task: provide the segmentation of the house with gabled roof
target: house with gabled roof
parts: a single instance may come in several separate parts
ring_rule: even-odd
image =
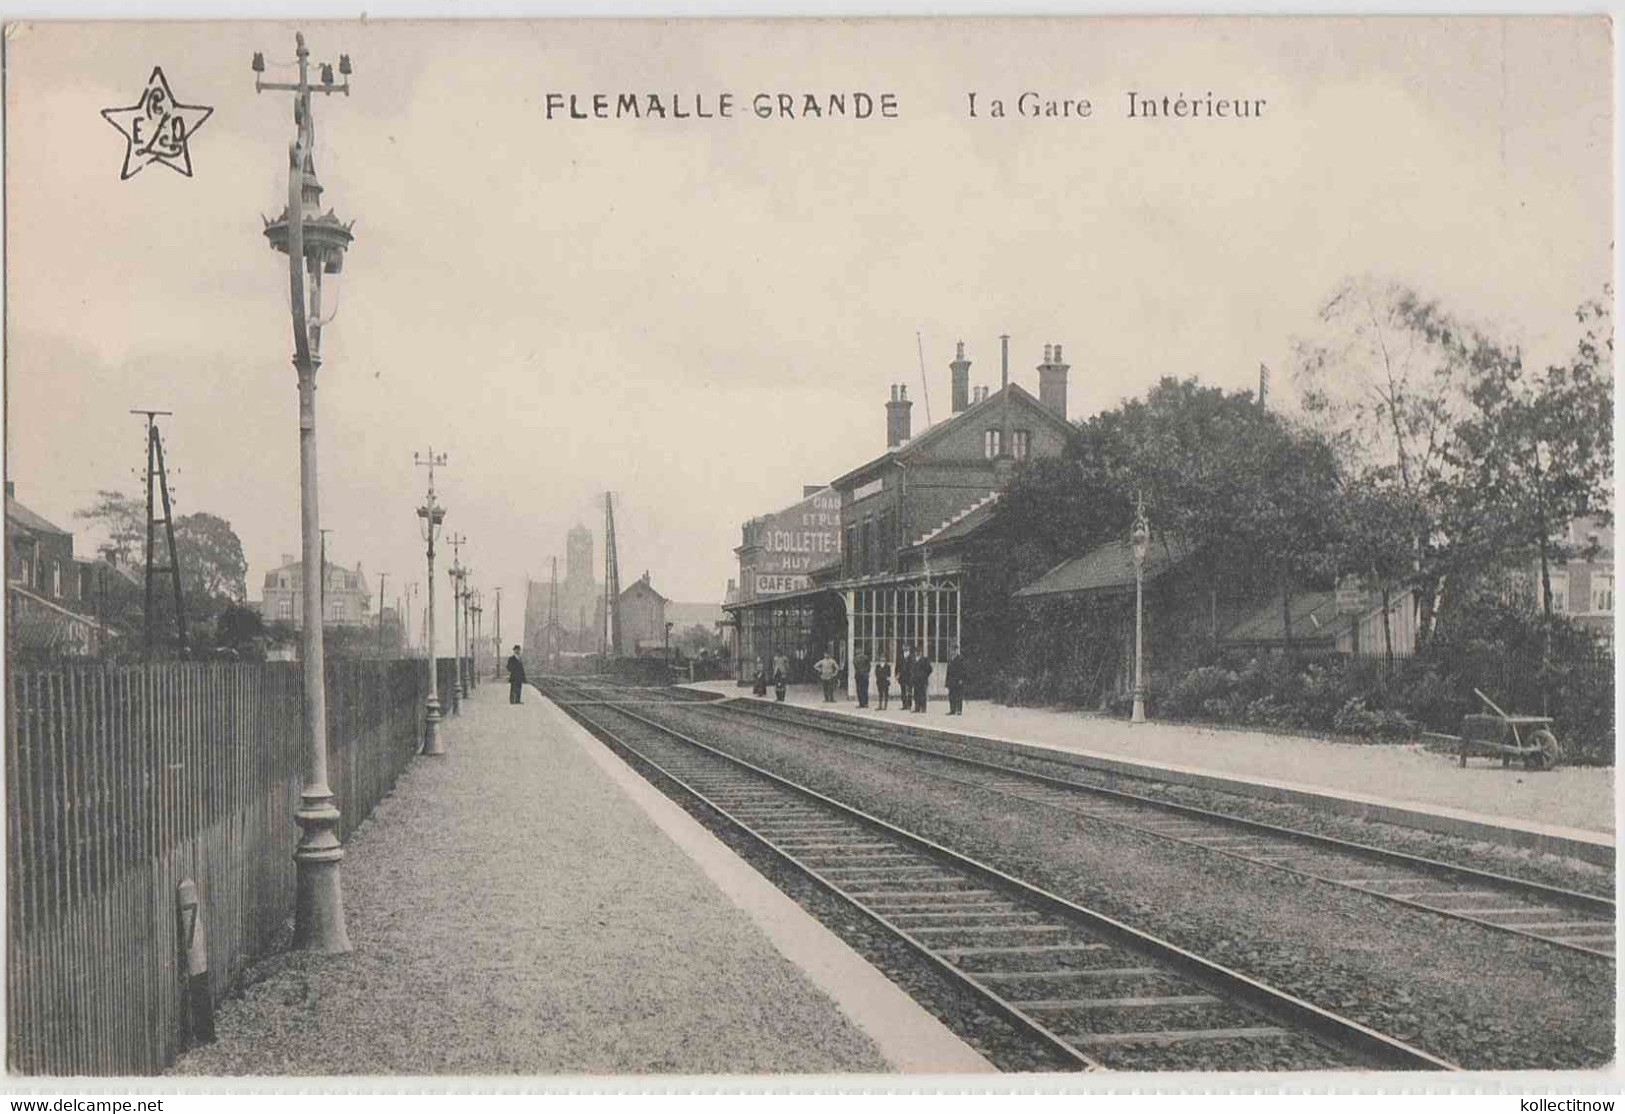
[[[106,558],[76,558],[73,533],[61,528],[16,499],[14,482],[5,482],[7,621],[8,647],[16,653],[54,657],[100,655],[118,648],[131,631],[119,627],[116,617],[134,618],[129,614],[142,584],[126,566]]]
[[[962,599],[967,544],[992,522],[999,497],[1017,466],[1026,460],[1061,457],[1076,434],[1066,417],[1066,365],[1059,345],[1045,345],[1038,398],[1009,379],[1006,346],[1000,390],[970,389],[968,360],[961,342],[951,364],[951,414],[916,436],[911,435],[912,404],[903,385],[894,386],[887,404],[887,450],[831,482],[841,501],[842,561],[818,579],[844,603],[847,661],[861,649],[872,659],[898,659],[905,646],[924,653],[934,664],[930,691],[941,691],[945,663],[962,640],[975,636],[963,627]]]
[[[810,663],[830,650],[845,664],[861,649],[872,659],[897,658],[906,645],[924,652],[933,660],[932,692],[943,689],[943,664],[963,638],[961,598],[967,545],[992,522],[1000,495],[1017,466],[1026,460],[1061,456],[1077,433],[1067,420],[1067,373],[1060,345],[1045,345],[1037,396],[1009,380],[1007,345],[1002,349],[1002,388],[971,387],[969,361],[961,341],[950,365],[950,415],[914,436],[908,387],[894,383],[886,400],[886,450],[832,481],[827,489],[807,487],[803,497],[838,516],[837,531],[827,542],[814,533],[825,528],[821,518],[806,525],[805,541],[818,540],[817,551],[796,576],[767,583],[776,594],[752,594],[763,519],[746,523],[739,591],[724,604],[739,634],[740,680],[748,679],[757,662],[782,655],[790,661],[792,679],[799,679],[798,663]]]

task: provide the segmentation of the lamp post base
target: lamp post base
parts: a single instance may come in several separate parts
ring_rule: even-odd
[[[296,867],[296,897],[293,948],[323,954],[341,954],[351,951],[346,929],[340,883],[340,863],[344,854],[337,835],[341,816],[329,793],[307,791],[294,817],[303,832],[294,856]]]
[[[422,754],[426,756],[444,756],[446,752],[441,739],[440,728],[442,717],[438,696],[431,696],[426,700],[425,730]]]
[[[1138,690],[1134,692],[1130,724],[1143,724],[1147,722],[1145,707],[1144,693]]]

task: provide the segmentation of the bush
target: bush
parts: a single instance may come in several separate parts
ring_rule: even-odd
[[[1282,729],[1289,729],[1307,726],[1300,708],[1294,704],[1277,701],[1273,697],[1266,695],[1255,700],[1247,705],[1241,718],[1246,724]]]
[[[1394,690],[1394,703],[1406,710],[1414,721],[1433,730],[1455,733],[1459,728],[1462,716],[1473,709],[1473,704],[1462,698],[1456,684],[1446,680],[1432,663],[1413,663],[1411,668],[1401,673]]]
[[[1158,702],[1159,713],[1177,717],[1193,715],[1210,703],[1223,701],[1237,688],[1238,678],[1235,672],[1216,665],[1201,666],[1181,676]]]
[[[1341,733],[1402,740],[1412,738],[1418,733],[1417,725],[1403,713],[1389,709],[1371,710],[1364,697],[1352,697],[1337,712],[1332,724],[1333,729]]]

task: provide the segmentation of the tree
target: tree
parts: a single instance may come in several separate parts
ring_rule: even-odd
[[[254,609],[238,604],[227,605],[220,613],[215,624],[214,648],[231,651],[239,660],[263,660],[266,631],[262,618]]]
[[[245,602],[247,565],[240,541],[227,520],[206,512],[198,512],[178,518],[175,523],[176,547],[179,553],[183,592],[188,600],[205,601],[216,612],[227,604]]]
[[[705,625],[696,623],[674,632],[671,641],[673,647],[689,657],[697,658],[703,653],[718,655],[722,654],[726,645],[721,636],[712,628]]]
[[[245,603],[247,566],[240,540],[225,519],[204,511],[177,518],[174,523],[175,545],[190,641],[200,644],[208,639],[200,634],[211,629],[226,607]],[[76,512],[74,517],[95,523],[109,539],[107,548],[118,554],[121,561],[140,568],[144,562],[147,542],[146,503],[118,492],[101,490],[91,505]],[[154,584],[154,633],[157,644],[173,648],[175,635],[174,604],[168,581]],[[165,530],[155,528],[152,533],[154,566],[163,568],[171,564]],[[137,616],[138,626],[145,618]]]
[[[1343,472],[1341,488],[1331,508],[1335,541],[1332,553],[1334,576],[1353,576],[1378,590],[1382,605],[1384,656],[1388,674],[1392,676],[1395,656],[1390,611],[1394,586],[1406,582],[1412,572],[1414,540],[1425,527],[1417,506],[1403,486],[1396,482],[1391,469],[1379,468],[1356,474]]]
[[[74,512],[74,518],[91,522],[106,535],[106,542],[100,548],[116,555],[122,563],[134,563],[143,560],[146,541],[146,509],[144,503],[121,493],[104,489],[98,490],[95,501],[89,506]]]
[[[1114,540],[1127,541],[1137,495],[1144,498],[1155,544],[1177,541],[1200,555],[1193,563],[1216,607],[1219,598],[1252,596],[1265,589],[1280,594],[1288,631],[1294,586],[1325,580],[1332,565],[1332,513],[1339,481],[1337,456],[1320,436],[1260,407],[1249,392],[1227,392],[1192,380],[1167,378],[1146,394],[1082,423],[1073,453],[1064,459],[1031,461],[1020,468],[996,507],[994,522],[970,545],[964,607],[967,628],[981,631],[975,651],[982,669],[1020,661],[1024,650],[1053,633],[1050,628],[1082,621],[1062,603],[1010,608],[1009,594],[1060,562]],[[1097,638],[1090,651],[1098,658],[1102,648]],[[1051,646],[1050,657],[1072,651]]]
[[[1258,406],[1250,392],[1229,392],[1188,380],[1164,379],[1141,400],[1134,400],[1091,421],[1107,472],[1125,500],[1143,492],[1152,530],[1181,539],[1187,547],[1202,554],[1200,564],[1211,594],[1248,593],[1268,583],[1281,594],[1286,637],[1291,644],[1291,599],[1296,585],[1326,578],[1332,537],[1329,510],[1338,486],[1338,462],[1330,445],[1314,431]]]
[[[1397,572],[1408,549],[1406,577],[1419,593],[1418,644],[1429,644],[1453,594],[1467,592],[1475,579],[1512,561],[1551,557],[1549,539],[1572,517],[1605,509],[1612,468],[1612,332],[1610,319],[1600,304],[1587,304],[1578,313],[1586,332],[1570,362],[1535,376],[1526,374],[1518,348],[1461,322],[1438,305],[1401,286],[1350,282],[1335,291],[1322,310],[1320,335],[1296,344],[1295,376],[1307,418],[1334,446],[1347,472],[1367,495],[1362,524],[1377,531],[1357,546],[1356,568]],[[1389,527],[1402,521],[1408,537],[1394,537]]]

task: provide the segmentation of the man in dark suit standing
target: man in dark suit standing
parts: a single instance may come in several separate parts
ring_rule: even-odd
[[[926,704],[929,680],[932,670],[932,663],[922,647],[914,656],[914,672],[911,688],[914,698],[914,711],[922,713],[926,710]]]
[[[512,654],[507,661],[507,668],[510,687],[510,704],[522,704],[522,689],[526,681],[526,673],[520,656],[521,646],[514,645]]]
[[[963,711],[963,697],[966,669],[960,649],[956,646],[952,655],[945,669],[945,678],[949,702],[949,715],[960,715]]]

